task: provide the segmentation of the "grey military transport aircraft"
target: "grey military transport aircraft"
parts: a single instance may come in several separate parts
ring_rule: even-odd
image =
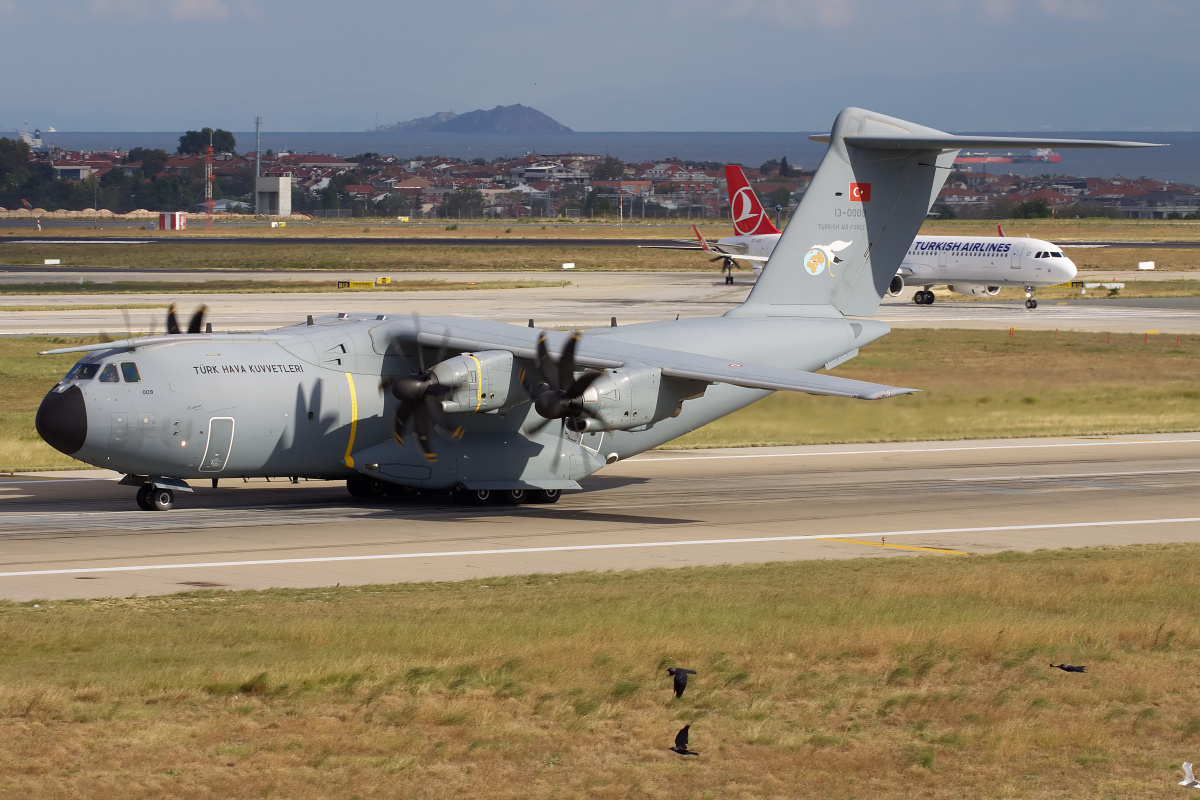
[[[871,319],[962,147],[1134,147],[1140,143],[957,136],[861,109],[847,108],[835,119],[824,160],[754,289],[742,305],[719,318],[698,318],[569,332],[543,331],[478,319],[352,314],[319,316],[293,326],[258,333],[206,333],[199,313],[184,333],[170,314],[168,333],[48,351],[86,354],[45,397],[36,415],[36,429],[50,445],[84,462],[124,473],[143,510],[168,510],[188,480],[269,476],[346,480],[349,493],[361,498],[399,490],[452,490],[469,501],[551,502],[605,465],[658,446],[780,390],[877,400],[915,391],[812,372],[842,363],[888,332],[888,325]]]

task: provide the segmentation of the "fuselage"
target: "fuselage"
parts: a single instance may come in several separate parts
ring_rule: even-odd
[[[185,334],[147,338],[137,347],[89,352],[45,398],[36,418],[39,432],[52,446],[87,463],[133,475],[191,479],[279,476],[343,479],[361,472],[367,463],[379,464],[380,474],[399,483],[441,488],[472,481],[505,483],[548,470],[568,482],[587,476],[614,458],[624,458],[671,440],[768,395],[770,391],[702,382],[675,414],[638,429],[588,433],[565,432],[557,422],[532,435],[529,428],[541,420],[525,397],[499,412],[454,414],[466,431],[460,440],[437,436],[437,460],[429,461],[409,436],[404,446],[395,442],[391,425],[397,400],[380,388],[389,376],[403,371],[386,344],[401,322],[384,322],[372,314],[319,317],[312,323],[253,334]],[[596,329],[585,334],[583,348],[590,339],[645,344],[810,371],[885,334],[888,326],[871,321],[730,318],[685,320]],[[421,323],[432,332],[451,325],[457,334],[486,342],[513,341],[529,329],[480,320],[426,318]],[[706,334],[715,323],[723,332],[718,340]]]
[[[910,285],[951,285],[960,284],[990,286],[1051,286],[1070,281],[1077,275],[1077,268],[1058,246],[1043,240],[1013,237],[980,237],[918,236],[909,248],[898,274]],[[769,257],[782,234],[764,234],[752,236],[734,236],[720,239],[717,243],[743,255]],[[763,265],[757,262],[753,267],[756,274],[761,272]]]

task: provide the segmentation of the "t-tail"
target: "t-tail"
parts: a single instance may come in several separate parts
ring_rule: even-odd
[[[1111,147],[1148,147],[1145,143],[1089,140],[958,136],[855,107],[840,111],[828,136],[810,137],[829,146],[808,188],[746,302],[728,314],[736,316],[787,316],[792,317],[873,316],[946,180],[960,148]]]
[[[725,170],[735,234],[745,236],[769,234],[780,234],[779,230],[771,221],[754,190],[749,184],[741,168],[736,165],[726,165]]]

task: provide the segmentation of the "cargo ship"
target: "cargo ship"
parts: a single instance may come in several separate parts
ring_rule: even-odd
[[[1011,152],[999,154],[982,151],[963,151],[955,160],[955,164],[971,164],[980,163],[984,164],[1001,163],[1057,163],[1061,161],[1061,155],[1052,149],[1041,148],[1027,151],[1023,153],[1015,153]]]

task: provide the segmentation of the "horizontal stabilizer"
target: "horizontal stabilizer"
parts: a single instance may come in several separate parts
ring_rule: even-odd
[[[842,138],[846,145],[863,149],[882,150],[958,150],[970,148],[986,149],[1015,148],[1053,148],[1058,149],[1081,148],[1139,148],[1168,146],[1163,144],[1123,141],[1098,140],[959,135],[948,134],[915,136],[890,136],[870,134],[852,134]],[[829,134],[809,136],[810,140],[827,144],[830,138]]]

